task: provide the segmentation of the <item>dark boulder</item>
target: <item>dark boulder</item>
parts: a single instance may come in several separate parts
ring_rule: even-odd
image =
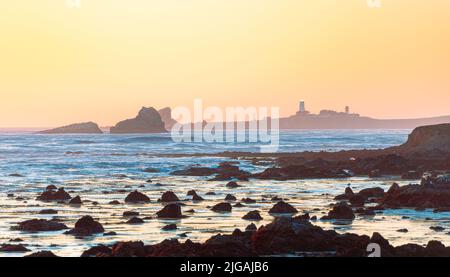
[[[272,207],[269,211],[270,214],[294,214],[298,212],[298,210],[289,204],[283,201],[280,201]]]
[[[12,227],[13,230],[17,230],[29,232],[39,232],[56,231],[63,230],[68,228],[65,224],[50,220],[40,219],[31,219],[33,220],[29,220],[22,222],[19,223],[18,226]]]
[[[253,220],[258,221],[263,219],[260,214],[259,211],[255,210],[256,211],[251,211],[247,213],[247,214],[242,217],[245,220]]]
[[[180,205],[176,204],[171,204],[167,205],[161,210],[157,212],[157,217],[160,218],[166,218],[177,219],[182,218],[182,214]]]
[[[162,230],[167,231],[172,231],[177,229],[177,225],[175,224],[171,224],[164,226],[162,229]]]
[[[73,198],[69,201],[69,204],[74,205],[81,205],[82,203],[81,197],[79,196],[77,196]]]
[[[20,245],[18,245],[5,244],[0,246],[0,252],[28,252],[31,251],[24,246],[19,244]]]
[[[129,193],[127,197],[125,198],[125,202],[130,203],[146,203],[150,202],[150,198],[144,194],[136,190],[136,191]]]
[[[222,203],[220,203],[215,205],[210,209],[216,212],[230,212],[232,211],[232,207],[231,204],[224,202]]]
[[[91,216],[84,216],[76,222],[74,228],[66,232],[66,234],[69,234],[79,236],[89,236],[95,234],[101,233],[105,232],[103,227],[99,222],[94,220]]]
[[[53,252],[49,251],[38,251],[40,252],[36,252],[29,255],[24,256],[24,257],[39,258],[54,258],[58,257]]]
[[[225,198],[225,201],[235,201],[238,199],[236,197],[230,194],[227,194]]]
[[[68,200],[72,198],[63,188],[61,188],[56,191],[52,190],[47,190],[37,197],[37,200],[44,201],[64,201]]]
[[[334,219],[341,220],[354,220],[355,216],[351,207],[347,205],[344,201],[333,206],[332,210],[330,211],[329,212],[327,216],[322,217],[322,220],[330,220]]]
[[[180,201],[178,197],[177,198],[176,194],[171,191],[168,191],[164,193],[163,194],[161,198],[161,202],[176,202]]]
[[[130,224],[143,224],[144,222],[141,218],[137,217],[133,217],[131,218],[125,223]]]

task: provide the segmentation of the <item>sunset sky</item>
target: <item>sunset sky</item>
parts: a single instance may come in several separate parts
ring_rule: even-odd
[[[201,98],[207,106],[279,106],[283,116],[295,113],[300,99],[307,101],[307,108],[314,112],[324,109],[342,110],[346,104],[360,114],[383,118],[404,118],[450,114],[450,0],[382,0],[382,8],[368,8],[366,0],[81,0],[81,9],[68,8],[64,0],[0,0],[0,127],[49,127],[84,121],[94,121],[105,127],[135,115],[142,106],[166,107],[191,106],[195,98]]]

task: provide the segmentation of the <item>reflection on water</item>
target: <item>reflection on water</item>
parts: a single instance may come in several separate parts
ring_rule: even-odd
[[[274,203],[270,201],[272,196],[282,197],[302,212],[307,212],[320,218],[327,211],[335,195],[341,194],[350,182],[354,191],[364,188],[378,186],[388,189],[394,180],[370,180],[363,178],[338,180],[261,181],[239,182],[244,186],[234,189],[227,189],[224,182],[210,182],[206,178],[170,176],[170,172],[195,164],[203,166],[214,166],[225,159],[212,157],[194,158],[158,158],[150,153],[178,153],[219,152],[227,150],[251,151],[255,145],[220,145],[174,144],[164,135],[136,136],[48,136],[26,135],[0,135],[0,244],[16,238],[24,239],[22,244],[33,251],[50,250],[60,256],[78,256],[92,245],[109,244],[119,241],[142,240],[148,244],[157,243],[165,239],[177,238],[183,240],[204,241],[216,233],[230,233],[236,228],[244,229],[250,222],[240,219],[247,212],[256,209],[260,210],[264,220],[257,222],[257,227],[268,223],[274,218],[267,213]],[[435,238],[450,246],[450,236],[443,232],[435,232],[429,229],[430,225],[450,228],[450,213],[432,213],[432,211],[389,210],[372,217],[358,217],[350,226],[317,221],[317,225],[340,232],[351,232],[370,235],[374,232],[379,232],[395,245],[413,242],[422,245]],[[381,148],[402,143],[409,131],[310,131],[282,133],[281,151],[290,151],[330,149],[335,151],[350,148]],[[114,231],[116,236],[97,236],[81,239],[59,232],[27,233],[10,230],[11,226],[25,220],[37,218],[51,219],[55,216],[71,228],[82,215],[91,215],[103,224],[107,232]],[[140,211],[140,218],[153,217],[162,206],[157,200],[164,191],[173,190],[185,204],[182,208],[187,218],[177,221],[150,219],[140,226],[123,224],[127,219],[122,217],[122,212],[131,210]],[[50,184],[65,188],[73,196],[80,195],[85,204],[78,207],[69,205],[36,201],[36,196]],[[257,204],[249,204],[242,208],[234,208],[230,214],[214,213],[208,207],[222,201],[229,192],[239,199],[247,197],[257,200]],[[132,205],[123,203],[127,193],[138,188],[150,197],[153,202],[143,205]],[[194,203],[185,194],[193,188],[207,201]],[[255,172],[265,169],[242,161],[240,167],[244,170]],[[177,231],[162,231],[161,227],[174,222],[179,226]],[[40,210],[50,208],[58,210],[58,215],[39,215]],[[145,173],[144,168],[157,168],[159,173]],[[119,200],[122,204],[117,206],[108,204],[111,200]],[[396,231],[407,227],[409,233],[400,233]],[[0,253],[0,256],[17,255],[21,254]],[[205,195],[213,190],[217,195]],[[186,213],[190,209],[196,210],[193,214]],[[119,174],[126,174],[126,178],[119,178]],[[24,177],[9,176],[16,173]],[[6,195],[14,193],[14,198]],[[154,182],[147,183],[148,178]]]

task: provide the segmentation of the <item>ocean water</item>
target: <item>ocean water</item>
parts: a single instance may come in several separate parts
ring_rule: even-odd
[[[361,177],[337,180],[293,180],[284,182],[260,180],[241,182],[242,187],[230,190],[224,186],[226,182],[208,181],[207,177],[170,176],[170,172],[194,165],[213,166],[228,159],[211,156],[197,157],[182,156],[174,158],[163,157],[158,154],[169,154],[216,153],[226,151],[259,151],[259,144],[241,143],[237,144],[201,143],[174,143],[168,135],[47,135],[2,133],[0,139],[0,244],[7,243],[12,239],[20,238],[30,251],[51,250],[57,255],[78,256],[89,247],[99,244],[111,244],[118,241],[142,240],[146,243],[157,243],[165,239],[175,238],[185,240],[203,241],[218,233],[230,233],[236,228],[244,229],[250,222],[241,219],[246,212],[257,209],[261,211],[264,220],[255,223],[258,227],[268,223],[274,218],[267,213],[274,203],[269,200],[273,196],[284,197],[301,211],[320,217],[327,212],[334,196],[342,193],[349,183],[355,191],[367,187],[380,186],[387,189],[394,180],[405,186],[410,182],[388,178],[374,180]],[[317,225],[342,232],[351,232],[369,235],[378,231],[396,245],[411,242],[423,244],[435,238],[450,245],[450,236],[443,232],[434,232],[428,228],[437,225],[450,228],[450,213],[435,214],[430,211],[393,210],[371,217],[358,217],[350,226],[318,221]],[[281,132],[280,151],[286,152],[309,151],[335,151],[353,149],[379,149],[404,143],[410,130],[369,130],[329,131],[297,131]],[[115,236],[98,235],[80,239],[63,233],[65,231],[35,233],[12,231],[11,227],[24,220],[38,218],[51,219],[56,217],[71,228],[82,215],[91,215],[102,223],[107,231],[118,232]],[[162,193],[169,190],[174,191],[185,204],[183,211],[194,209],[195,213],[184,213],[189,217],[176,221],[150,219],[139,225],[124,224],[127,218],[122,217],[122,212],[132,210],[140,212],[140,217],[154,217],[156,212],[162,208],[162,204],[157,202]],[[73,197],[79,194],[84,202],[81,206],[36,201],[36,196],[51,184],[65,188]],[[209,207],[222,201],[229,192],[239,199],[246,197],[254,198],[258,202],[235,210],[228,214],[212,212]],[[127,193],[137,189],[151,197],[151,204],[135,205],[123,203]],[[240,168],[253,172],[263,171],[265,167],[254,165],[245,161],[240,161]],[[206,201],[194,203],[185,193],[194,188]],[[177,231],[161,231],[162,226],[175,222],[179,226]],[[58,215],[39,215],[40,210],[50,208],[58,210]],[[25,253],[0,253],[0,256],[21,256]],[[145,173],[146,168],[159,169],[156,173]],[[409,232],[405,234],[396,232],[402,228],[408,228]],[[109,205],[112,200],[121,201],[120,205]],[[217,194],[206,196],[212,190]]]

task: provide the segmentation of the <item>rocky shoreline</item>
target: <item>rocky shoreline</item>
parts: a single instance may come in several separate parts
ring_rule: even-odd
[[[363,257],[368,255],[367,246],[374,243],[380,246],[382,257],[450,257],[450,247],[446,247],[442,242],[431,240],[424,245],[411,243],[394,246],[379,233],[375,232],[370,236],[348,232],[337,232],[317,225],[323,222],[350,226],[361,217],[373,217],[393,209],[425,210],[432,209],[437,213],[450,211],[450,156],[442,139],[449,143],[443,132],[448,127],[438,126],[436,130],[429,127],[414,131],[405,145],[377,151],[359,151],[359,156],[355,155],[358,151],[331,153],[302,153],[273,155],[272,160],[267,157],[253,157],[234,155],[235,161],[220,162],[215,168],[193,165],[184,169],[172,170],[171,176],[182,178],[194,176],[204,178],[205,182],[224,182],[220,185],[228,192],[223,199],[207,199],[216,195],[214,191],[199,193],[189,186],[189,190],[182,191],[187,198],[175,193],[164,185],[147,180],[147,184],[164,190],[156,202],[158,209],[150,214],[141,212],[140,208],[156,201],[139,188],[146,188],[142,184],[137,188],[122,189],[115,192],[123,198],[108,202],[108,206],[133,205],[133,209],[124,211],[119,226],[130,227],[156,221],[166,223],[160,230],[167,232],[177,230],[184,221],[196,217],[198,213],[189,206],[207,201],[208,205],[200,206],[213,214],[230,214],[243,208],[252,207],[239,217],[241,222],[246,222],[248,226],[229,233],[217,234],[202,242],[195,242],[180,233],[178,239],[167,239],[157,244],[146,244],[142,241],[122,241],[94,246],[83,250],[82,257],[241,257],[290,255],[299,256]],[[405,179],[422,180],[416,184],[392,184],[388,190],[378,187],[365,187],[356,192],[350,185],[338,195],[333,196],[329,206],[313,216],[300,210],[286,197],[268,194],[258,198],[248,195],[238,198],[236,192],[253,180],[268,180],[281,183],[293,180],[324,179],[337,180],[365,174],[371,181],[386,175],[398,175]],[[33,218],[17,222],[10,226],[11,230],[34,234],[59,231],[64,236],[84,239],[97,236],[115,236],[117,229],[109,228],[109,223],[89,215],[83,215],[73,224],[67,224],[62,217],[54,216],[50,219]],[[35,201],[42,203],[51,203],[56,207],[62,206],[81,207],[88,204],[90,209],[96,209],[100,203],[86,200],[84,194],[49,185],[35,197]],[[12,239],[0,246],[0,253],[30,253],[29,245],[22,242],[21,238]],[[240,159],[264,165],[262,171],[253,173],[240,168]],[[46,250],[33,253],[29,257],[55,257],[53,252]],[[44,215],[58,215],[58,209],[41,209],[37,214]],[[254,209],[252,205],[270,202],[270,209]],[[257,223],[270,215],[275,219],[257,227]],[[26,203],[27,199],[11,194],[7,197]],[[438,226],[430,226],[432,232],[444,232],[445,228]],[[409,229],[401,228],[398,233],[407,233]],[[127,175],[115,175],[119,179],[126,179]],[[10,178],[22,178],[19,173]],[[114,192],[104,191],[105,195]],[[147,172],[156,172],[149,168]]]

